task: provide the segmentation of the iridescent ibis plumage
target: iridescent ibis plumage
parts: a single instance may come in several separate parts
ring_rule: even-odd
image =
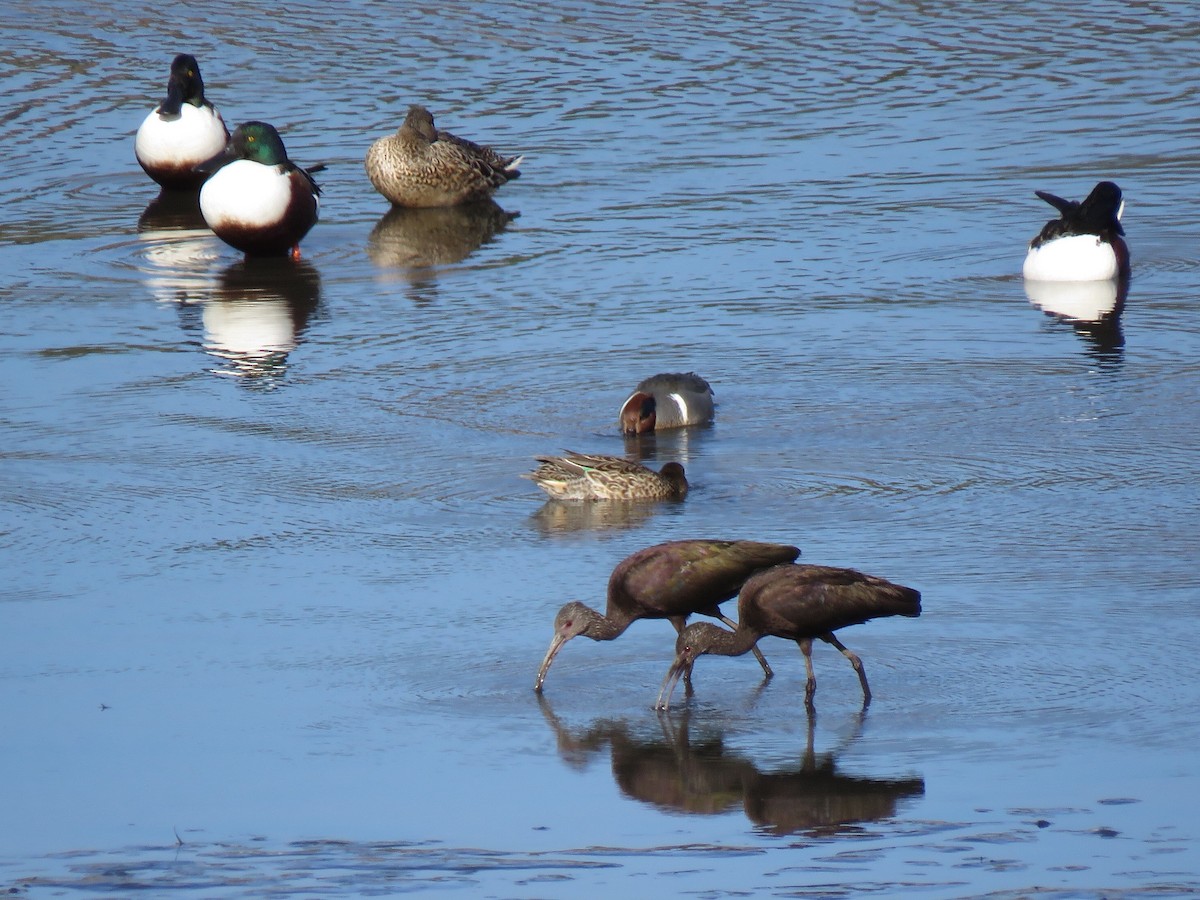
[[[666,542],[637,551],[616,565],[609,579],[606,610],[603,615],[575,600],[563,606],[555,618],[554,635],[537,674],[535,690],[541,692],[547,671],[566,642],[579,635],[598,641],[613,640],[622,634],[634,620],[645,618],[666,618],[681,633],[690,614],[698,613],[719,619],[734,628],[736,624],[721,614],[719,604],[734,597],[754,572],[794,560],[801,552],[796,546],[739,540],[714,540],[700,539]],[[755,647],[754,651],[767,677],[772,675],[769,665]]]
[[[666,709],[678,680],[689,673],[696,658],[706,653],[736,657],[754,649],[759,638],[770,635],[795,640],[804,654],[807,673],[805,705],[811,712],[816,685],[811,656],[812,640],[817,637],[838,649],[851,663],[859,678],[866,707],[872,696],[861,659],[834,636],[836,630],[877,618],[898,615],[916,618],[921,613],[920,592],[852,569],[791,563],[758,572],[746,581],[738,596],[738,626],[731,632],[708,623],[696,623],[681,630],[676,642],[676,656],[662,684],[655,708]]]

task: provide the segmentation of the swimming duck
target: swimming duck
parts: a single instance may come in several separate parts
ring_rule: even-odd
[[[1022,269],[1025,279],[1048,281],[1083,281],[1104,280],[1128,277],[1130,270],[1129,254],[1120,220],[1124,205],[1120,188],[1112,181],[1099,182],[1083,202],[1069,201],[1044,191],[1035,191],[1036,195],[1057,209],[1061,217],[1049,221],[1031,243]]]
[[[249,255],[299,255],[299,242],[318,220],[320,190],[309,171],[299,167],[288,158],[283,141],[274,127],[264,122],[252,121],[237,126],[223,152],[201,165],[201,169],[215,172],[203,185],[199,198],[201,211],[208,226],[225,242]]]
[[[196,189],[207,175],[196,171],[196,166],[220,151],[229,139],[228,131],[219,113],[205,97],[203,80],[196,59],[189,54],[178,54],[172,62],[167,88],[167,95],[143,121],[135,136],[135,155],[140,165],[151,178],[165,188],[175,190]]]
[[[635,434],[710,422],[714,414],[713,392],[708,382],[694,373],[662,373],[643,380],[622,406],[619,415],[619,423],[623,434]]]
[[[424,106],[412,105],[402,126],[393,134],[378,139],[370,147],[365,159],[365,169],[374,187],[394,205],[412,207],[450,206],[488,199],[501,185],[520,176],[518,167],[524,157],[503,157],[493,150],[436,128],[432,114]]]
[[[582,454],[567,451],[565,456],[536,457],[540,465],[536,470],[522,476],[532,480],[552,498],[570,500],[613,500],[682,499],[688,491],[683,465],[670,461],[658,472],[620,457]]]

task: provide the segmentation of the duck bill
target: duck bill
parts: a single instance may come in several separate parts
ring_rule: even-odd
[[[655,709],[665,711],[669,709],[669,701],[680,678],[688,670],[688,659],[678,655],[668,670],[660,688],[660,692],[656,701]]]
[[[167,96],[159,105],[159,115],[174,117],[179,116],[185,97],[183,86],[177,78],[173,76],[168,80]]]
[[[556,633],[550,644],[543,660],[537,674],[535,685],[535,692],[541,693],[543,688],[544,679],[555,657],[564,645],[570,638],[565,636],[560,633]]]
[[[221,151],[212,157],[199,163],[194,166],[194,171],[201,174],[208,175],[212,174],[235,158],[234,152],[232,148],[232,143],[227,143],[226,147]]]

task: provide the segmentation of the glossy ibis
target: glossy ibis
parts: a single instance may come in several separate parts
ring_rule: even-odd
[[[696,623],[681,630],[676,642],[676,656],[662,684],[655,708],[666,709],[680,675],[688,674],[697,656],[707,653],[730,656],[740,655],[754,649],[759,638],[769,635],[796,640],[804,654],[807,672],[805,705],[811,712],[816,685],[811,658],[812,638],[819,638],[835,647],[849,659],[860,679],[865,707],[872,697],[861,659],[834,636],[836,630],[876,618],[897,615],[915,617],[921,614],[919,591],[850,569],[801,564],[779,565],[751,576],[744,584],[738,598],[738,626],[731,632],[708,623]]]
[[[580,634],[596,641],[613,640],[622,634],[634,620],[645,618],[667,618],[681,633],[690,614],[697,613],[717,618],[734,628],[736,624],[721,614],[719,604],[735,596],[746,580],[756,572],[795,559],[801,551],[795,546],[739,540],[698,540],[671,541],[639,550],[621,561],[610,575],[604,616],[576,600],[563,606],[555,618],[554,635],[537,674],[535,689],[540,692],[548,669],[565,643]],[[767,678],[772,674],[766,660],[753,648]]]

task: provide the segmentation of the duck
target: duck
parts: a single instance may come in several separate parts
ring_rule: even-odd
[[[227,143],[229,132],[219,112],[205,97],[204,85],[199,66],[194,56],[180,53],[172,61],[167,87],[167,96],[144,119],[135,136],[135,156],[142,169],[163,188],[170,190],[194,190],[202,184],[207,175],[196,170],[196,166],[220,151]]]
[[[707,423],[714,418],[713,390],[707,381],[693,372],[683,373],[659,373],[640,382],[622,406],[619,415],[619,425],[624,434],[633,435],[653,431]]]
[[[249,256],[299,256],[299,242],[318,221],[320,188],[311,174],[324,167],[301,168],[289,159],[281,137],[272,125],[257,120],[238,125],[223,150],[199,168],[213,172],[201,189],[199,199],[201,212],[207,225],[219,238]]]
[[[536,470],[522,476],[532,480],[552,498],[563,500],[640,500],[681,499],[687,494],[688,486],[683,466],[676,462],[668,462],[657,472],[643,465],[615,456],[581,454],[567,450],[564,456],[549,456],[535,457],[540,464]]]
[[[1111,181],[1099,182],[1083,201],[1069,201],[1045,191],[1035,191],[1036,196],[1058,209],[1060,217],[1049,221],[1031,242],[1023,267],[1024,279],[1036,281],[1094,281],[1127,278],[1130,273],[1130,258],[1120,220],[1124,207],[1121,189]]]
[[[504,184],[519,177],[523,156],[506,157],[487,147],[437,129],[431,112],[423,106],[411,105],[404,122],[395,133],[378,139],[371,144],[365,159],[365,171],[376,190],[395,205],[405,207],[434,207],[453,206],[487,200]]]

